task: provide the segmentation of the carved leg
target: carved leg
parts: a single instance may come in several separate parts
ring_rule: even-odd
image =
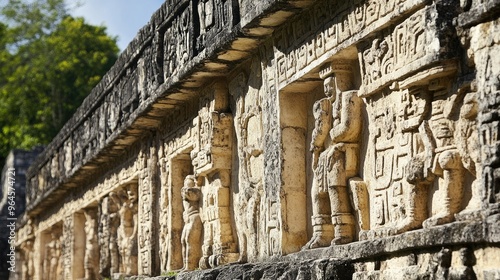
[[[302,249],[310,249],[329,246],[334,235],[333,232],[333,226],[331,223],[331,219],[330,215],[316,215],[312,217],[313,227],[313,235],[311,239]]]
[[[354,217],[352,214],[352,209],[350,204],[350,200],[346,186],[334,186],[329,188],[329,195],[331,204],[332,222],[334,229],[334,238],[331,243],[333,245],[343,244],[348,243],[353,241],[354,237],[355,228],[354,227]]]
[[[369,196],[367,186],[365,182],[359,177],[355,177],[350,179],[349,178],[349,183],[351,200],[355,213],[357,217],[359,228],[361,232],[367,232],[370,228],[369,213],[370,215],[369,202]]]
[[[442,202],[442,206],[441,211],[432,217],[424,221],[423,226],[426,228],[451,222],[454,220],[454,215],[460,211],[463,194],[464,190],[463,191],[464,170],[459,153],[452,150],[441,153],[438,160],[440,165],[443,170],[442,179],[440,182],[440,187],[442,186],[445,193],[445,198]]]
[[[201,254],[200,246],[201,242],[201,238],[202,230],[203,226],[199,215],[195,215],[190,217],[184,228],[182,241],[184,256],[183,254],[184,265],[183,270],[193,270],[197,268],[200,260]]]
[[[310,249],[329,246],[333,237],[333,226],[331,222],[330,204],[327,192],[320,192],[319,187],[316,180],[314,180],[312,188],[313,206],[312,227],[313,225],[313,235],[311,239],[302,249]]]
[[[204,238],[202,248],[202,255],[199,261],[199,267],[202,269],[206,269],[210,268],[209,257],[213,254],[212,250],[213,244],[213,231],[211,223],[207,221],[207,222],[204,223]]]
[[[423,225],[422,224],[427,217],[427,202],[428,184],[423,183],[419,183],[414,185],[408,184],[406,189],[404,191],[405,199],[406,201],[404,205],[404,218],[397,223],[393,234],[397,234],[405,232],[411,230],[419,228]]]

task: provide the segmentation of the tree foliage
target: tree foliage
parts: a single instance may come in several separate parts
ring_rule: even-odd
[[[72,18],[63,0],[10,0],[1,10],[4,22],[0,22],[0,158],[5,156],[11,148],[22,148],[27,149],[39,144],[47,144],[58,132],[101,78],[116,60],[118,51],[116,39],[107,35],[105,27],[93,26],[86,23],[83,18]]]

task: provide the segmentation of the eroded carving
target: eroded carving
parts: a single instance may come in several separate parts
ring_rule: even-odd
[[[88,208],[84,210],[85,220],[85,232],[86,236],[85,251],[84,263],[85,275],[85,279],[95,279],[99,278],[99,251],[97,231],[98,231],[97,208]]]
[[[233,119],[232,114],[228,113],[228,92],[225,84],[219,82],[211,86],[204,92],[200,101],[199,118],[197,140],[191,155],[195,175],[203,193],[203,215],[204,239],[202,248],[203,254],[199,264],[201,268],[213,267],[237,260],[236,243],[233,236],[233,232],[230,207],[231,196],[230,192],[233,131]]]
[[[182,270],[193,270],[197,268],[202,254],[201,247],[203,228],[202,222],[200,216],[200,204],[202,196],[201,190],[196,181],[195,177],[192,175],[188,175],[185,179],[183,188],[181,189],[181,193],[183,201],[184,212],[183,215],[184,225],[181,238],[183,262],[184,266]]]
[[[440,200],[441,207],[431,217],[424,221],[423,226],[428,227],[453,221],[455,214],[459,212],[461,205],[464,189],[464,171],[461,158],[456,146],[454,137],[455,127],[455,123],[451,118],[456,106],[456,96],[448,97],[442,95],[447,93],[447,89],[435,92],[431,104],[431,116],[429,121],[429,126],[435,145],[434,154],[432,158],[431,172],[437,176],[438,184],[443,196]]]
[[[23,260],[22,267],[22,279],[26,280],[28,279],[32,279],[34,275],[34,271],[33,252],[33,240],[28,240],[23,243],[22,242],[21,248]]]
[[[326,97],[315,102],[313,110],[315,121],[311,145],[311,151],[313,155],[313,164],[314,176],[312,186],[312,192],[313,215],[312,219],[313,231],[313,237],[305,246],[305,248],[313,248],[327,246],[331,244],[344,244],[354,240],[354,219],[348,191],[348,180],[356,176],[358,171],[359,141],[362,126],[361,109],[362,101],[357,95],[357,91],[353,90],[352,70],[348,61],[335,61],[321,72],[324,83],[324,92]]]
[[[137,189],[137,185],[133,183],[127,186],[125,190],[120,190],[114,195],[110,194],[110,198],[117,204],[119,208],[118,212],[120,221],[120,224],[117,229],[117,243],[121,259],[119,272],[128,275],[137,275],[137,258],[138,254],[137,241],[137,224],[138,220]]]
[[[169,171],[170,167],[167,163],[166,159],[161,158],[159,163],[160,167],[160,178],[161,182],[160,201],[160,209],[159,220],[160,226],[159,233],[160,267],[160,271],[167,271],[168,258],[169,252],[169,230],[168,226],[169,218],[169,197],[168,197]],[[160,149],[158,154],[163,155],[163,149]]]
[[[43,279],[51,280],[54,279],[62,279],[62,272],[63,274],[61,256],[62,252],[61,247],[61,243],[62,233],[60,228],[55,228],[51,230],[49,240],[45,247],[45,254],[43,262]]]
[[[262,181],[264,168],[262,140],[262,116],[261,99],[257,88],[258,84],[256,80],[260,78],[260,71],[256,71],[249,79],[248,83],[244,74],[240,72],[230,84],[230,93],[237,99],[235,108],[233,110],[236,116],[234,125],[238,142],[238,151],[240,171],[239,176],[238,212],[236,215],[236,222],[240,252],[238,262],[246,262],[248,258],[252,259],[258,255],[259,245],[258,241],[259,229],[258,225],[261,217],[261,198],[263,191],[263,185]],[[260,68],[260,65],[256,65],[251,69]]]

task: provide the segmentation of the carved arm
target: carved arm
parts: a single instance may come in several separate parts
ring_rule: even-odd
[[[339,98],[342,98],[342,106],[340,114],[340,120],[334,124],[330,131],[330,137],[334,143],[344,142],[351,143],[358,142],[361,131],[362,125],[362,118],[361,113],[362,103],[361,99],[357,95],[357,91],[347,91],[340,94]],[[341,101],[337,99],[337,103]]]

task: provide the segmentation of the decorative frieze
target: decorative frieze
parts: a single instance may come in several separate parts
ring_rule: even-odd
[[[18,232],[24,279],[116,278],[140,275],[153,276],[177,273],[180,280],[216,272],[219,278],[239,278],[235,271],[248,271],[255,278],[277,278],[271,268],[286,267],[278,277],[303,279],[327,277],[362,279],[428,278],[432,279],[493,278],[500,270],[497,265],[499,197],[498,132],[499,68],[498,18],[496,9],[467,21],[459,15],[473,11],[477,1],[459,3],[454,9],[448,1],[411,0],[357,1],[268,1],[264,4],[230,0],[167,0],[139,36],[145,42],[125,51],[126,63],[122,61],[104,79],[73,120],[31,170],[27,198],[29,210]],[[257,262],[276,260],[265,269]],[[245,26],[238,20],[244,15]]]

